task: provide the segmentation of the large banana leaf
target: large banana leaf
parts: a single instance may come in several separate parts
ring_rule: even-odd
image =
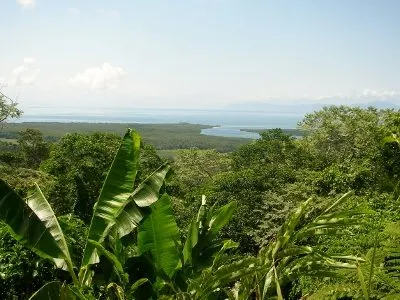
[[[117,217],[113,228],[117,233],[118,237],[120,238],[130,233],[137,227],[139,223],[148,212],[149,211],[142,208],[149,206],[158,200],[160,190],[164,183],[165,178],[170,168],[169,164],[165,164],[153,173],[135,189],[130,200],[123,208]]]
[[[186,239],[184,246],[183,251],[184,264],[192,264],[192,249],[197,245],[198,241],[198,232],[199,228],[198,227],[199,225],[197,221],[196,223],[196,219],[193,219],[189,226],[189,227]]]
[[[183,258],[184,264],[193,264],[193,249],[199,244],[200,249],[196,252],[202,252],[202,261],[205,262],[209,257],[206,258],[206,253],[212,256],[217,253],[221,243],[214,243],[213,241],[219,232],[231,219],[236,208],[237,204],[235,201],[229,203],[213,212],[213,207],[208,210],[206,203],[205,197],[203,194],[202,204],[198,212],[197,217],[193,219],[190,225],[183,250]]]
[[[2,180],[0,180],[0,220],[4,221],[8,226],[12,235],[20,242],[35,252],[42,257],[51,259],[60,267],[67,267],[75,281],[76,278],[74,273],[70,256],[64,236],[56,217],[53,211],[37,185],[35,185],[35,192],[29,197],[26,202],[20,197]]]
[[[133,191],[133,187],[138,168],[140,148],[140,137],[138,133],[133,130],[129,129],[123,139],[104,183],[98,200],[95,206],[91,223],[88,235],[88,239],[92,240],[99,243],[103,242],[105,237],[111,228],[116,222],[116,218],[121,210],[129,199]],[[91,264],[97,263],[99,259],[93,244],[87,243],[85,248],[80,271],[84,271],[80,276],[84,276],[85,270]],[[81,282],[86,281],[81,277]]]
[[[207,216],[208,211],[207,206],[205,195],[202,195],[202,203],[200,207],[197,215],[191,222],[188,229],[187,235],[183,249],[182,253],[183,255],[183,261],[184,265],[189,264],[189,265],[193,263],[193,259],[192,254],[193,248],[198,244],[199,238],[199,234],[204,227],[208,228],[208,225],[202,223],[206,222]]]
[[[157,268],[163,271],[167,276],[172,277],[178,267],[180,260],[180,256],[178,248],[179,242],[179,231],[172,210],[169,196],[165,193],[160,199],[151,206],[151,213],[147,216],[139,227],[138,236],[138,248],[140,253],[150,252]]]
[[[117,257],[111,252],[106,249],[99,243],[92,240],[88,240],[88,243],[92,244],[96,249],[98,252],[98,254],[103,256],[111,263],[117,274],[120,277],[121,281],[127,281],[127,279],[124,272],[123,267],[121,263]]]
[[[237,202],[233,201],[215,211],[212,215],[209,224],[209,232],[211,239],[215,238],[219,231],[230,221],[237,206]]]
[[[157,201],[159,197],[159,192],[161,188],[164,183],[165,178],[170,169],[169,164],[164,164],[154,172],[146,179],[141,183],[139,185],[134,191],[132,195],[134,202],[140,207],[147,207]]]
[[[31,300],[89,300],[79,292],[75,287],[71,287],[62,283],[58,281],[53,281],[47,283],[43,286],[28,299]]]

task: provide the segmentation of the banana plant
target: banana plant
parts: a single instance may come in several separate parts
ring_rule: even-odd
[[[216,239],[218,233],[230,220],[237,205],[234,201],[217,209],[209,208],[203,195],[202,204],[197,215],[189,225],[188,232],[185,240],[181,241],[179,232],[171,206],[171,201],[168,195],[164,194],[159,200],[150,207],[152,213],[148,214],[138,228],[137,245],[139,255],[128,260],[125,266],[125,271],[128,275],[131,282],[141,282],[141,287],[127,293],[136,299],[163,298],[176,298],[183,297],[195,298],[200,296],[201,292],[191,287],[192,282],[201,275],[204,270],[213,273],[221,263],[221,255],[229,249],[236,248],[238,244],[230,240],[223,241]]]
[[[147,208],[157,201],[166,176],[169,170],[169,165],[163,165],[134,189],[134,184],[139,164],[140,146],[141,140],[139,134],[133,130],[129,129],[123,139],[105,180],[99,197],[95,205],[82,261],[79,267],[73,265],[69,251],[63,232],[51,207],[45,198],[38,185],[35,185],[35,192],[25,200],[20,197],[4,181],[0,179],[0,220],[6,224],[13,237],[43,258],[52,260],[57,267],[67,270],[71,276],[73,286],[66,286],[59,282],[48,283],[33,295],[31,299],[58,299],[56,293],[63,299],[85,299],[79,291],[83,286],[90,286],[94,273],[93,266],[99,262],[99,256],[103,255],[109,259],[116,258],[104,246],[106,240],[118,243],[119,239],[132,232],[151,210]],[[43,295],[55,295],[49,298]],[[115,239],[107,239],[111,235]],[[75,269],[80,269],[77,275]],[[114,266],[117,270],[119,265]]]

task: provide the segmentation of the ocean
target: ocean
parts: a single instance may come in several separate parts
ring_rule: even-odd
[[[287,129],[296,128],[296,124],[303,118],[303,114],[297,113],[273,112],[263,111],[247,110],[197,109],[146,109],[142,108],[138,109],[128,108],[113,109],[105,108],[66,108],[44,107],[33,107],[24,110],[23,116],[17,122],[56,122],[67,123],[71,122],[104,123],[133,123],[152,124],[175,123],[186,123],[210,125],[212,128],[204,129],[201,133],[207,135],[234,137],[254,138],[258,138],[258,133],[248,132],[239,129],[255,129],[278,128]]]

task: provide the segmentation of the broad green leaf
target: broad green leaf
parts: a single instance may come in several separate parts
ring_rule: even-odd
[[[271,267],[268,271],[265,277],[263,288],[263,292],[262,294],[264,299],[271,285],[274,281],[275,275],[274,268]]]
[[[116,218],[128,200],[133,191],[133,187],[138,168],[140,145],[140,137],[138,133],[133,130],[129,129],[125,135],[118,150],[104,183],[98,200],[95,205],[93,215],[90,226],[88,235],[88,239],[101,243],[103,242],[105,237],[110,229],[116,222]],[[95,248],[93,244],[87,243],[85,248],[81,266],[81,282],[86,282],[85,273],[88,265],[96,263],[99,261]]]
[[[73,272],[72,263],[70,256],[69,251],[64,235],[56,217],[50,205],[47,201],[39,187],[35,182],[35,190],[33,194],[29,196],[26,200],[27,205],[31,208],[38,217],[45,225],[53,237],[64,254],[66,260],[60,261],[55,258],[55,262],[57,266],[64,269],[68,269],[68,265],[70,267],[70,271]]]
[[[134,294],[140,287],[141,286],[146,283],[150,281],[146,278],[142,278],[138,280],[131,286],[129,293],[132,294]]]
[[[178,267],[180,260],[180,255],[177,246],[179,243],[179,231],[172,210],[169,196],[165,193],[160,199],[151,206],[151,213],[144,219],[143,223],[139,226],[137,243],[140,254],[147,252],[150,252],[157,268],[163,271],[167,276],[172,277]]]
[[[114,225],[111,229],[112,232],[115,233],[115,238],[121,238],[132,232],[139,224],[147,213],[145,209],[138,207],[135,202],[130,199],[129,203],[127,203],[125,207],[121,210],[116,219]]]
[[[60,267],[67,267],[75,281],[71,259],[65,239],[56,217],[53,211],[37,185],[35,185],[35,192],[29,197],[26,202],[21,198],[2,180],[0,180],[0,220],[4,221],[8,226],[12,235],[20,242],[35,252],[42,257],[51,259]]]
[[[234,200],[226,205],[218,209],[212,214],[209,224],[209,232],[211,236],[211,238],[214,238],[223,227],[230,221],[237,206],[237,204]]]
[[[217,254],[216,254],[212,264],[211,269],[215,269],[214,268],[220,260],[222,256],[226,251],[230,249],[234,249],[238,247],[239,245],[240,244],[231,240],[225,240],[223,243],[222,247],[220,249]]]
[[[164,183],[167,174],[170,168],[169,164],[164,164],[159,169],[154,172],[136,188],[129,200],[124,206],[116,218],[113,228],[117,233],[119,238],[120,238],[132,232],[137,227],[139,223],[148,212],[145,207],[149,206],[158,200],[160,190]]]
[[[205,195],[202,195],[202,203],[200,207],[197,215],[197,219],[196,219],[200,226],[199,228],[203,228],[204,226],[204,224],[203,224],[206,220],[205,221],[207,214],[207,204]]]
[[[119,300],[125,300],[125,295],[123,290],[122,287],[113,282],[114,283],[110,283],[107,287],[107,292],[111,297],[109,298],[113,299],[115,298]]]
[[[196,222],[196,218],[195,220],[194,218],[190,224],[187,235],[183,250],[184,265],[185,264],[192,264],[192,249],[197,245],[198,241],[198,222]]]
[[[63,299],[64,297],[67,299],[71,299],[66,295],[61,295],[62,291],[62,283],[58,281],[55,281],[47,283],[43,286],[28,299],[31,300],[46,300],[50,299],[52,300]]]
[[[75,286],[69,285],[68,288],[75,297],[76,295],[76,299],[79,300],[95,300],[95,297],[91,295],[90,296],[86,295],[83,295],[83,294],[78,286]]]
[[[170,169],[170,164],[164,164],[141,183],[139,185],[134,191],[132,195],[134,202],[140,207],[145,207],[149,206],[158,200],[159,196],[159,192],[164,183],[166,175],[167,175]]]
[[[106,249],[99,243],[95,241],[89,239],[88,242],[94,246],[98,252],[99,255],[103,255],[113,266],[117,272],[117,273],[122,280],[124,280],[126,276],[125,276],[122,264],[121,263],[115,255]]]
[[[31,300],[87,300],[87,298],[83,296],[80,292],[73,291],[68,285],[65,285],[58,281],[53,281],[47,283],[43,286],[28,299]]]
[[[227,250],[230,249],[234,249],[238,247],[239,245],[239,243],[235,242],[232,240],[225,240],[223,243],[223,245],[219,253],[220,254],[221,254]]]

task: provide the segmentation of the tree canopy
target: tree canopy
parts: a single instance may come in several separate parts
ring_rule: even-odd
[[[17,107],[18,105],[19,104],[4,94],[0,91],[0,124],[4,123],[6,120],[19,117],[22,115],[22,111]]]

